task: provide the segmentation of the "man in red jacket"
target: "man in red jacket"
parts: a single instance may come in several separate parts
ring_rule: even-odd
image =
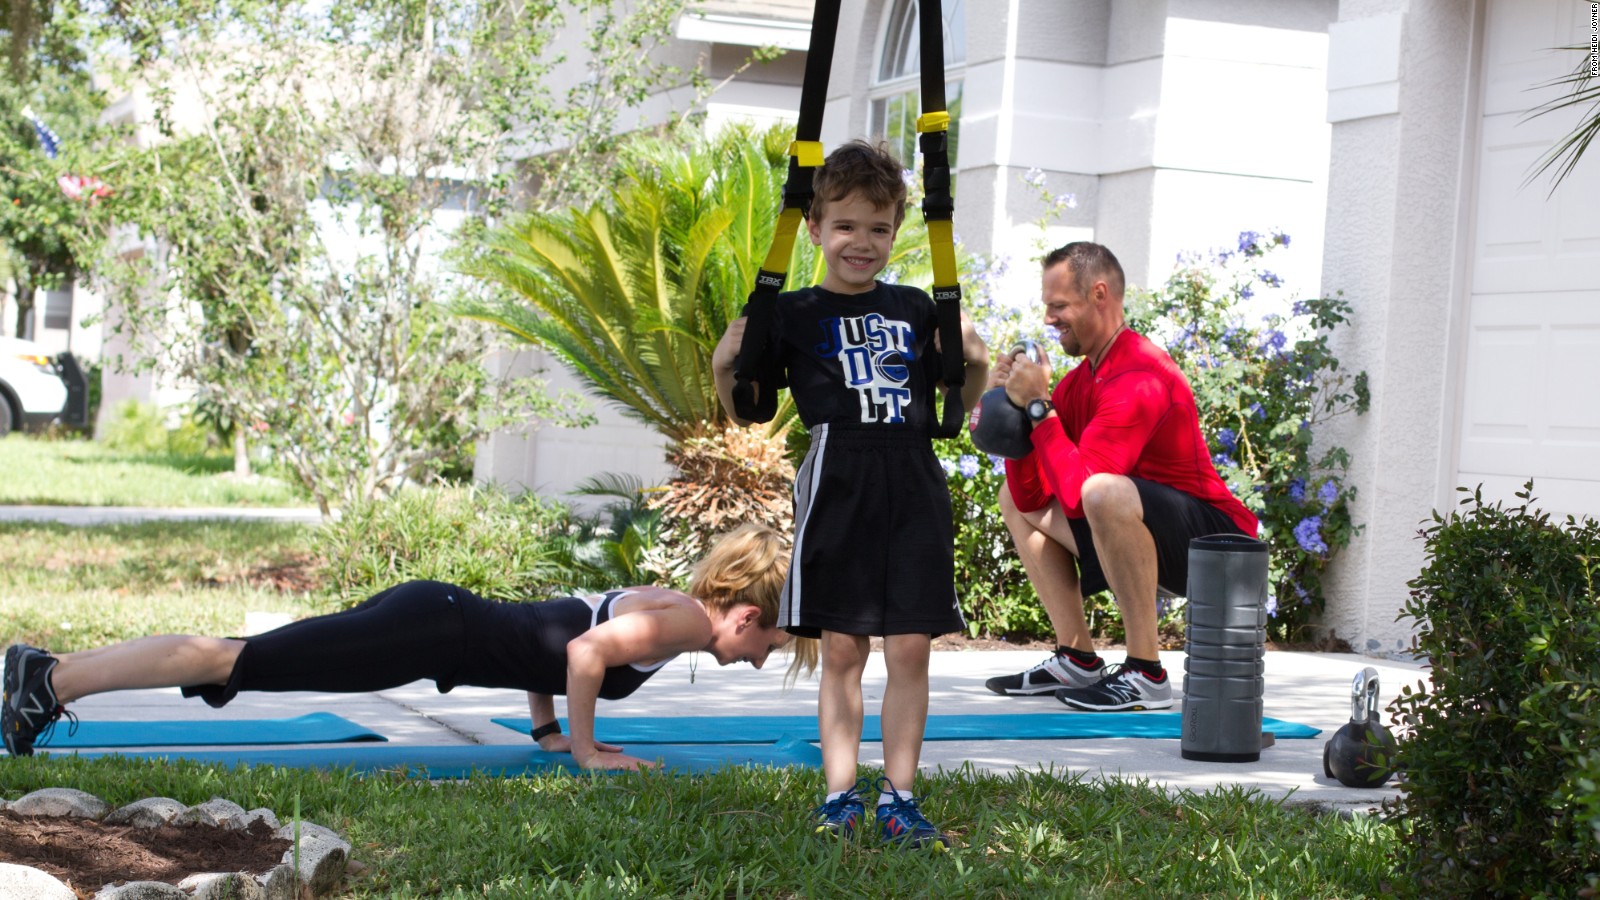
[[[1050,391],[1050,368],[1020,357],[998,360],[988,387],[1003,385],[1012,403],[1028,412],[1033,450],[1023,459],[1007,461],[1007,488],[999,493],[1002,513],[1028,575],[1056,630],[1057,653],[1024,673],[989,679],[987,687],[1004,695],[1052,694],[1071,708],[1090,712],[1171,708],[1172,686],[1157,654],[1157,593],[1186,594],[1188,544],[1193,537],[1219,533],[1257,534],[1257,520],[1229,490],[1216,471],[1200,428],[1193,390],[1168,353],[1126,325],[1123,306],[1124,274],[1110,250],[1091,242],[1073,242],[1053,251],[1043,259],[1042,297],[1047,325],[1057,328],[1066,354],[1084,358]],[[1117,600],[1126,633],[1127,659],[1109,668],[1093,649],[1082,597],[1109,588]]]

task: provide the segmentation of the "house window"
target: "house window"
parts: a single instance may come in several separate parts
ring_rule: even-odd
[[[869,94],[871,102],[868,132],[875,139],[884,141],[908,169],[914,164],[917,151],[916,121],[920,113],[920,85],[919,0],[894,0],[888,12],[876,75]],[[964,67],[966,55],[965,26],[965,0],[926,0],[941,3],[946,79],[946,105],[951,118],[949,130],[949,149],[951,168],[955,169]]]
[[[70,330],[72,325],[72,315],[73,295],[70,281],[62,287],[44,292],[43,329]]]

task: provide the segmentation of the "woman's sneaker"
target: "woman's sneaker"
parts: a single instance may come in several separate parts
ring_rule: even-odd
[[[916,800],[895,790],[888,778],[881,778],[878,783],[880,793],[887,793],[896,798],[888,803],[880,803],[876,808],[876,817],[884,843],[893,843],[905,848],[917,849],[928,848],[941,852],[952,845],[951,839],[936,829],[919,810]]]
[[[818,836],[835,837],[848,840],[853,836],[857,826],[864,815],[864,803],[861,796],[862,792],[871,790],[871,782],[863,778],[835,799],[826,801],[813,811],[814,831]]]
[[[1139,670],[1119,664],[1108,668],[1106,676],[1094,684],[1087,687],[1058,689],[1054,696],[1070,708],[1085,711],[1135,711],[1168,709],[1174,704],[1170,677],[1164,671],[1159,681]]]
[[[1058,648],[1055,654],[1033,667],[1015,675],[993,677],[986,681],[986,687],[997,694],[1020,696],[1051,694],[1064,687],[1070,688],[1090,686],[1099,681],[1105,673],[1105,662],[1098,657],[1091,666],[1079,662],[1066,652],[1065,648]]]
[[[58,661],[48,652],[17,643],[7,649],[5,661],[3,703],[0,707],[0,737],[7,752],[14,756],[31,756],[37,739],[65,713],[76,731],[76,719],[59,704],[50,682],[50,675]]]

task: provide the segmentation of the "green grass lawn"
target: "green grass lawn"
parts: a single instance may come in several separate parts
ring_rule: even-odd
[[[336,829],[353,845],[353,858],[370,867],[340,895],[353,898],[704,897],[1022,898],[1065,897],[1217,897],[1351,898],[1404,895],[1409,889],[1387,861],[1393,831],[1374,819],[1319,815],[1233,790],[1171,796],[1139,783],[1086,781],[1042,773],[995,776],[962,771],[925,779],[917,786],[929,814],[958,837],[960,847],[941,855],[886,848],[870,835],[845,844],[811,837],[804,821],[823,785],[818,771],[733,769],[707,775],[548,776],[432,783],[395,774],[372,777],[268,768],[221,770],[191,764],[33,757],[0,764],[0,796],[12,799],[40,786],[71,785],[119,805],[148,796],[167,796],[191,805],[219,795],[249,808],[268,806],[286,821],[297,797],[304,819]]]
[[[21,641],[65,652],[156,633],[236,634],[242,632],[245,611],[287,612],[300,616],[332,609],[322,594],[316,565],[305,548],[310,526],[267,522],[154,522],[80,528],[52,523],[0,522],[0,617],[7,642]]]
[[[922,778],[916,790],[933,820],[957,836],[959,847],[943,856],[886,849],[870,835],[853,843],[824,842],[809,835],[805,819],[824,788],[819,771],[732,769],[709,775],[634,774],[586,777],[474,778],[436,784],[397,773],[373,776],[269,768],[223,770],[187,763],[37,757],[0,760],[0,799],[12,800],[41,787],[70,785],[117,804],[163,795],[191,805],[220,795],[247,808],[268,807],[287,821],[298,797],[304,819],[339,830],[367,869],[342,896],[354,898],[701,897],[1016,897],[1244,897],[1345,898],[1405,895],[1412,890],[1393,864],[1394,830],[1376,818],[1323,815],[1234,789],[1171,796],[1142,783],[1084,781],[1067,773],[1032,773],[1003,777],[963,771]],[[87,528],[0,523],[0,617],[7,637],[70,651],[155,632],[236,633],[246,608],[315,613],[330,605],[305,548],[309,526],[230,522],[163,522]]]
[[[0,482],[0,504],[119,506],[307,506],[311,502],[301,489],[277,479],[257,476],[243,482],[232,475],[232,457],[213,455],[196,456],[133,454],[111,450],[91,441],[49,439],[14,433],[0,440],[0,470],[7,474]]]

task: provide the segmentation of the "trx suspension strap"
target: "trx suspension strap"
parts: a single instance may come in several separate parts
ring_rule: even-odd
[[[933,430],[934,437],[949,438],[960,434],[965,416],[960,395],[965,378],[960,325],[960,292],[953,243],[953,212],[948,145],[949,116],[946,107],[942,11],[941,0],[919,0],[919,24],[922,114],[916,122],[923,161],[924,197],[922,206],[928,233],[933,273],[932,295],[936,305],[946,393],[942,419]]]
[[[824,162],[819,136],[838,22],[839,0],[818,0],[814,14],[795,141],[791,144],[789,168],[773,242],[745,306],[746,329],[735,365],[734,414],[750,422],[769,422],[777,411],[776,360],[770,346],[776,299],[783,288],[795,237],[813,201],[813,171]],[[957,280],[952,227],[953,206],[947,141],[949,118],[945,103],[942,8],[941,0],[920,0],[919,9],[922,114],[916,122],[925,173],[923,211],[927,224],[934,277],[932,294],[935,301],[946,397],[941,421],[932,429],[935,437],[953,437],[960,434],[965,417],[959,392],[965,380],[960,327],[960,288]],[[754,386],[761,385],[761,396],[756,397]]]
[[[746,421],[767,422],[775,416],[777,403],[776,359],[769,346],[777,296],[783,289],[796,234],[803,224],[813,197],[813,174],[824,162],[820,133],[838,21],[839,0],[818,0],[815,7],[795,140],[790,147],[790,161],[783,194],[783,205],[775,228],[773,241],[744,309],[746,329],[735,365],[736,382],[732,390],[736,416]],[[760,396],[756,397],[753,383],[760,385]]]

